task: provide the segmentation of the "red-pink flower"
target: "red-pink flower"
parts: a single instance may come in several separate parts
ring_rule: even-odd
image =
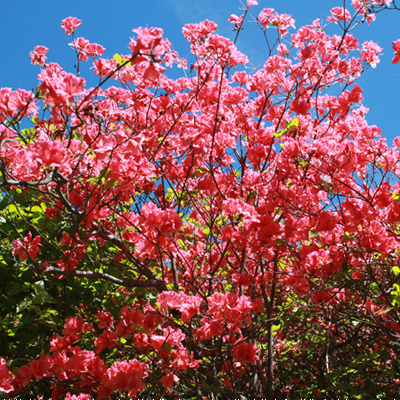
[[[333,213],[332,213],[328,211],[324,211],[320,213],[317,224],[315,228],[316,233],[317,232],[327,231],[332,231],[336,224],[336,219]]]
[[[172,308],[178,310],[182,313],[182,320],[185,322],[189,321],[190,319],[200,311],[202,304],[202,299],[198,296],[189,296],[183,293],[170,292],[164,291],[157,296],[157,301],[159,302],[161,311],[164,311],[168,308]]]
[[[160,380],[162,384],[164,387],[165,388],[171,389],[173,386],[174,382],[178,382],[179,380],[179,378],[175,375],[168,369],[166,369],[166,375],[163,376]]]
[[[67,35],[71,35],[70,34],[75,32],[77,27],[83,22],[75,17],[69,17],[67,18],[66,18],[62,21],[61,26]]]
[[[349,21],[351,20],[351,16],[349,11],[346,9],[342,7],[335,7],[331,9],[331,15],[329,19],[330,23],[331,22],[337,23],[339,21]]]
[[[85,83],[86,83],[84,78],[78,77],[71,73],[67,73],[64,75],[60,75],[56,77],[52,78],[47,78],[39,88],[43,90],[47,90],[46,103],[56,105],[63,105],[74,102],[75,96],[82,94],[84,91]]]
[[[164,291],[157,296],[157,301],[160,305],[160,309],[164,312],[167,308],[180,309],[181,305],[185,303],[186,299],[188,296],[184,293],[179,293],[171,291],[170,292],[166,291]]]
[[[30,368],[30,372],[31,378],[33,377],[36,379],[40,379],[44,377],[48,377],[52,375],[51,366],[51,360],[50,356],[45,356],[43,352],[41,356],[38,360],[32,360],[29,362]]]
[[[367,41],[369,42],[364,42],[362,45],[361,56],[361,60],[364,61],[368,62],[374,69],[379,62],[380,62],[378,55],[382,49],[376,43],[372,41]]]
[[[166,43],[163,39],[163,30],[159,28],[145,28],[139,27],[138,29],[134,29],[133,31],[137,36],[137,40],[133,39],[129,45],[133,55],[134,54],[138,53],[151,54],[157,56],[165,53],[167,49]],[[133,60],[134,62],[138,60]]]
[[[183,347],[181,347],[172,351],[172,356],[174,360],[172,363],[172,365],[175,370],[179,370],[181,369],[185,370],[188,368],[197,368],[200,364],[199,360],[190,361],[193,359],[193,351],[189,356],[189,353],[187,349]]]
[[[98,354],[102,352],[105,348],[110,348],[117,347],[118,345],[118,338],[117,334],[113,331],[111,331],[105,330],[99,337],[94,339],[94,345],[96,348],[96,354]]]
[[[266,8],[262,10],[256,20],[266,29],[271,25],[279,30],[280,34],[283,36],[287,34],[289,30],[287,30],[290,26],[295,27],[295,21],[290,15],[286,14],[280,14],[276,13],[274,9],[270,8]]]
[[[254,0],[247,0],[247,8],[249,8],[254,5],[258,5],[259,4],[258,1]]]
[[[170,345],[171,346],[179,346],[181,342],[185,339],[185,336],[180,329],[174,329],[170,327],[163,329],[163,335],[152,335],[150,339],[152,345],[156,350],[160,350],[163,346],[166,343]]]
[[[208,36],[213,33],[217,30],[217,24],[212,21],[207,20],[196,24],[187,24],[183,27],[182,32],[186,40],[190,42],[202,41]]]
[[[223,202],[222,207],[223,215],[227,215],[230,219],[235,215],[240,215],[243,219],[247,219],[251,221],[258,222],[257,214],[253,206],[246,203],[240,199],[228,199]]]
[[[392,0],[375,0],[377,6],[382,6],[384,5],[389,6],[391,4]]]
[[[393,64],[397,64],[400,60],[400,39],[397,40],[393,42],[392,43],[393,48],[394,52],[394,57],[392,61]]]
[[[101,45],[96,43],[91,43],[86,47],[86,51],[87,55],[92,57],[95,58],[98,56],[100,56],[104,53],[106,49]]]
[[[78,61],[88,61],[87,48],[90,43],[89,40],[86,39],[82,37],[80,37],[73,40],[74,41],[68,45],[72,46],[78,53]]]
[[[77,316],[74,317],[66,318],[64,327],[62,333],[64,335],[68,335],[75,334],[83,332],[90,331],[93,327],[91,323],[83,322],[82,318],[78,318]]]
[[[114,390],[121,390],[128,393],[132,396],[136,396],[137,392],[143,391],[146,387],[142,380],[144,378],[148,375],[145,364],[133,359],[133,360],[118,362],[114,363],[107,371],[105,386]]]
[[[371,13],[366,16],[367,24],[368,26],[371,21],[375,21],[376,19],[376,15]]]
[[[259,359],[257,354],[259,349],[258,348],[256,344],[249,343],[245,342],[243,342],[237,346],[234,347],[232,353],[233,358],[238,359],[241,363],[245,364],[249,363],[251,364],[255,364],[257,359]]]
[[[271,8],[264,8],[260,13],[257,19],[257,20],[264,28],[268,28],[272,16],[275,12],[275,10]]]
[[[66,161],[67,152],[63,143],[55,140],[39,140],[31,146],[31,159],[49,167],[59,167]]]
[[[92,399],[91,395],[87,394],[81,394],[77,396],[78,395],[72,395],[69,393],[68,392],[64,400],[90,400]]]
[[[22,240],[17,238],[13,243],[13,247],[12,254],[17,255],[21,261],[27,260],[28,256],[34,260],[39,252],[40,251],[38,247],[40,244],[41,236],[36,236],[32,241],[32,234],[30,231],[27,236]]]
[[[180,306],[179,310],[182,314],[182,321],[186,322],[188,321],[195,315],[199,312],[202,306],[202,299],[198,296],[188,296],[188,297],[184,303]]]
[[[182,221],[179,217],[175,210],[164,210],[166,211],[160,209],[152,203],[148,203],[143,206],[142,212],[147,221],[147,225],[150,227],[153,227],[160,231],[160,233],[164,235],[168,235],[173,232],[177,232],[182,226]]]
[[[356,381],[356,385],[359,386],[365,387],[365,383],[364,380],[360,379],[362,378],[357,378]]]
[[[13,384],[14,380],[14,376],[11,372],[7,367],[8,363],[2,358],[0,358],[0,392],[10,393],[14,391],[14,388]]]
[[[30,52],[31,62],[34,65],[39,65],[44,66],[45,62],[47,61],[47,57],[45,55],[49,50],[47,47],[43,46],[36,46],[33,51]]]
[[[50,351],[59,352],[69,347],[72,343],[72,339],[76,340],[78,338],[76,337],[61,337],[55,334],[50,338]]]
[[[234,14],[232,14],[229,19],[228,21],[233,24],[237,27],[240,27],[242,24],[244,19],[244,15],[241,15],[240,17]]]
[[[308,112],[310,108],[310,103],[304,100],[303,100],[295,99],[297,100],[293,100],[290,106],[290,109],[294,112],[301,115],[307,115]]]
[[[142,75],[144,80],[158,81],[162,72],[164,72],[166,69],[159,64],[154,63],[150,63],[149,65],[144,71],[143,75]]]
[[[107,327],[113,322],[113,318],[111,314],[108,312],[98,312],[96,315],[97,319],[99,319],[98,327],[101,329],[103,329]]]
[[[23,89],[18,89],[13,92],[9,99],[8,106],[9,110],[14,112],[11,114],[15,115],[17,111],[24,110],[24,115],[30,114],[34,114],[36,117],[38,108],[35,103],[34,99],[34,95],[32,91],[28,91]]]

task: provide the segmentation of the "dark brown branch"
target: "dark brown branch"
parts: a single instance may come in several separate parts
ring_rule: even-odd
[[[48,267],[40,273],[44,274],[48,274],[61,275],[68,277],[80,277],[105,280],[127,288],[141,288],[152,287],[157,289],[161,292],[165,290],[163,286],[164,284],[161,280],[149,279],[145,281],[139,280],[123,280],[115,277],[106,273],[94,272],[89,271],[71,270],[65,270],[60,268],[52,267]]]

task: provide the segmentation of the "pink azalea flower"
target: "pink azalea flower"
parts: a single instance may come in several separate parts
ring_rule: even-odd
[[[39,65],[44,66],[45,62],[47,61],[47,57],[45,55],[49,50],[47,47],[43,46],[36,46],[33,51],[30,52],[31,62],[34,65]]]
[[[165,388],[167,388],[171,389],[173,386],[174,382],[178,382],[179,380],[179,378],[175,375],[168,369],[166,371],[166,375],[163,376],[160,381]]]
[[[242,25],[244,17],[244,15],[239,16],[241,17],[236,16],[238,15],[232,14],[228,20],[229,22],[233,24],[237,27],[240,27]]]
[[[394,52],[394,56],[395,55],[392,61],[393,64],[397,64],[400,60],[400,39],[397,40],[392,43],[392,44]]]
[[[24,115],[30,114],[34,114],[36,117],[38,108],[35,103],[34,98],[34,94],[30,91],[22,89],[18,89],[12,93],[13,94],[9,97],[8,108],[10,112],[11,110],[14,116],[18,110],[24,110]],[[0,107],[1,110],[1,104]]]
[[[165,43],[162,39],[163,35],[163,30],[159,28],[144,28],[141,27],[132,31],[137,34],[137,40],[133,39],[129,45],[132,52],[132,54],[139,53],[152,54],[153,56],[157,56],[162,54],[166,52]]]
[[[102,45],[94,43],[90,43],[86,48],[86,51],[87,55],[92,57],[95,58],[98,56],[101,56],[105,51],[106,50]]]
[[[40,140],[32,145],[31,150],[31,159],[49,167],[60,167],[65,161],[67,156],[67,152],[63,143],[55,140]]]
[[[19,255],[18,256],[21,261],[27,260],[28,256],[32,259],[35,260],[36,257],[40,250],[39,250],[38,246],[40,246],[40,236],[36,236],[32,241],[32,234],[33,233],[29,232],[27,237],[24,238],[23,241],[20,239],[15,240],[13,243],[14,248],[11,252],[15,255]]]
[[[72,395],[69,393],[68,392],[64,400],[91,400],[91,395],[87,394],[81,394],[77,396],[78,395]]]
[[[66,18],[62,21],[61,26],[67,35],[71,35],[70,34],[75,32],[77,27],[83,22],[75,17],[69,17],[67,18]]]
[[[87,50],[87,48],[89,44],[89,40],[82,38],[84,37],[80,37],[76,39],[71,43],[69,45],[76,49],[78,53],[78,61],[88,61]]]
[[[351,19],[351,17],[350,12],[342,7],[335,7],[331,9],[331,15],[329,19],[330,23],[331,22],[337,23],[339,21],[350,21]]]
[[[258,5],[259,4],[258,1],[254,0],[247,0],[247,8],[249,8],[254,5]]]
[[[207,20],[196,24],[187,24],[183,27],[182,32],[186,40],[190,42],[194,42],[204,40],[204,38],[215,32],[217,29],[217,24],[212,21]]]
[[[256,344],[249,343],[245,342],[243,342],[237,346],[234,347],[232,353],[233,358],[238,359],[241,363],[245,364],[249,363],[254,365],[258,359],[259,359],[257,354],[259,349],[258,348]]]
[[[154,63],[150,63],[148,67],[145,70],[143,74],[143,79],[145,80],[158,81],[162,72],[165,72],[166,69],[158,64]]]
[[[137,392],[143,391],[146,387],[142,380],[144,378],[148,375],[145,364],[133,359],[133,360],[118,362],[115,363],[107,370],[105,386],[113,390],[120,390],[128,392],[132,396],[136,396]]]
[[[364,42],[362,45],[361,56],[361,60],[368,62],[373,68],[375,68],[377,64],[377,63],[381,62],[378,56],[379,54],[382,50],[376,43],[372,41],[367,41],[369,42]]]
[[[85,83],[85,79],[78,77],[73,74],[69,73],[65,73],[64,75],[58,75],[57,77],[45,79],[43,83],[40,87],[43,90],[47,90],[46,102],[47,104],[62,105],[73,102],[76,96],[82,94],[84,91]]]
[[[0,358],[0,391],[2,392],[9,393],[14,391],[14,386],[13,384],[14,380],[14,376],[11,372],[7,367],[8,363],[2,358]]]

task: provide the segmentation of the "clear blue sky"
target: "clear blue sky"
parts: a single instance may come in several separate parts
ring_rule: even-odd
[[[240,15],[240,0],[201,0],[197,1],[181,0],[49,0],[24,0],[14,1],[0,0],[0,22],[1,26],[0,45],[0,87],[23,88],[29,90],[37,86],[37,77],[40,67],[30,65],[29,52],[37,45],[43,45],[49,48],[48,61],[58,62],[66,71],[74,72],[75,55],[68,45],[72,38],[61,32],[60,21],[69,16],[75,16],[83,21],[77,32],[77,36],[82,36],[92,42],[102,44],[106,49],[105,57],[111,58],[115,53],[128,54],[127,48],[133,29],[139,26],[160,27],[164,29],[165,35],[182,57],[189,55],[189,47],[181,34],[182,26],[186,23],[193,23],[208,19],[215,21],[219,27],[217,33],[233,39],[232,25],[226,21],[232,13]],[[367,119],[369,123],[378,125],[391,145],[394,137],[400,136],[400,64],[392,65],[392,41],[400,38],[400,11],[387,11],[378,15],[376,21],[369,26],[359,26],[353,32],[361,43],[366,40],[375,40],[384,49],[380,64],[374,69],[368,70],[359,82],[364,91],[364,105],[370,109]],[[330,8],[343,5],[343,0],[259,0],[259,5],[252,9],[252,14],[255,18],[263,7],[275,8],[278,12],[291,14],[296,21],[296,28],[309,24],[316,18],[326,21]],[[261,33],[250,17],[238,41],[238,48],[248,56],[253,65],[258,66],[266,60],[266,46]],[[82,74],[86,78],[90,65]],[[345,1],[351,11],[350,0]],[[328,33],[335,33],[331,28]],[[296,32],[291,28],[290,33]]]

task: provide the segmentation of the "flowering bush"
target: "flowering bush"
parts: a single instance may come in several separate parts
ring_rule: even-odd
[[[136,28],[127,54],[104,59],[105,47],[74,36],[82,21],[69,16],[61,25],[77,54],[77,63],[93,61],[94,74],[102,79],[97,87],[87,88],[85,78],[66,72],[56,63],[47,63],[47,48],[38,45],[31,53],[32,64],[41,66],[36,93],[0,88],[0,137],[1,327],[0,390],[6,397],[67,399],[168,398],[202,399],[267,398],[361,398],[366,392],[388,398],[400,391],[399,370],[400,291],[399,280],[400,167],[397,137],[393,148],[388,146],[378,127],[367,124],[361,88],[355,82],[369,67],[376,68],[382,49],[372,41],[361,43],[349,32],[362,21],[373,22],[376,13],[391,6],[391,1],[356,1],[351,10],[335,6],[326,20],[338,28],[338,34],[329,37],[319,20],[296,31],[293,17],[267,8],[260,11],[256,21],[265,34],[277,38],[263,67],[250,73],[246,69],[247,57],[236,48],[235,42],[217,34],[217,25],[210,21],[186,25],[182,30],[192,52],[191,75],[170,80],[166,67],[187,65],[158,28]],[[238,35],[255,0],[248,0],[243,15],[228,18]],[[393,42],[395,64],[399,60],[399,40]],[[328,87],[339,86],[341,94],[334,96]]]

